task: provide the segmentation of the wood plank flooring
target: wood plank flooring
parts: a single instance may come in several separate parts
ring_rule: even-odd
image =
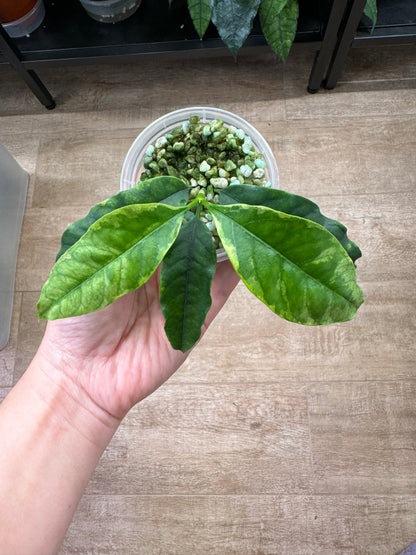
[[[308,96],[306,86],[314,54],[310,47],[295,46],[285,65],[266,50],[233,58],[143,61],[127,65],[105,65],[44,69],[38,73],[57,100],[56,111],[45,110],[10,69],[0,71],[0,140],[31,175],[18,259],[13,319],[9,344],[0,353],[0,400],[24,373],[41,340],[45,324],[37,322],[35,307],[39,293],[53,263],[64,227],[86,214],[90,206],[117,192],[124,157],[137,134],[156,117],[185,106],[212,105],[232,111],[252,122],[269,141],[278,162],[281,188],[310,198],[319,204],[324,214],[345,222],[351,238],[362,247],[363,257],[357,261],[358,279],[366,298],[354,322],[316,328],[302,327],[279,319],[239,284],[216,321],[179,371],[164,386],[132,410],[107,449],[88,486],[59,555],[215,555],[365,555],[395,555],[416,539],[416,265],[414,232],[416,201],[416,49],[414,45],[353,49],[337,89]]]

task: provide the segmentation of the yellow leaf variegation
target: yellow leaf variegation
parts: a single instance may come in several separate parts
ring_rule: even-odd
[[[328,324],[352,319],[363,300],[362,292],[356,282],[355,266],[345,250],[340,243],[332,234],[319,224],[296,216],[292,216],[266,207],[242,205],[222,206],[210,205],[210,211],[214,219],[220,238],[233,266],[249,290],[267,305],[273,312],[290,321],[308,325]]]
[[[43,287],[37,307],[39,317],[50,320],[80,315],[101,309],[123,295],[138,288],[150,278],[173,243],[178,233],[187,208],[153,204],[134,204],[119,208],[97,220],[79,240],[63,254],[55,264],[48,279]]]
[[[230,186],[219,195],[220,205],[209,202],[202,193],[190,201],[187,185],[177,179],[167,177],[146,181],[135,189],[121,192],[93,208],[86,217],[71,225],[65,232],[59,257],[42,289],[37,308],[39,317],[51,320],[84,314],[102,309],[123,295],[142,286],[163,261],[160,279],[160,301],[165,320],[165,330],[172,347],[186,352],[197,342],[211,303],[210,291],[216,265],[216,255],[211,232],[213,223],[231,262],[248,289],[278,315],[293,322],[309,325],[331,324],[352,319],[363,300],[363,294],[356,281],[355,261],[361,254],[359,247],[350,241],[344,225],[322,215],[317,206],[306,198],[253,186]]]

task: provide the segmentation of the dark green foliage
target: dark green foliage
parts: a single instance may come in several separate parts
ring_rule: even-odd
[[[161,307],[166,320],[165,331],[173,347],[184,352],[190,349],[200,337],[201,329],[211,304],[210,288],[216,267],[216,253],[211,234],[199,218],[194,217],[183,226],[176,240],[164,258],[160,278],[160,297]]]
[[[221,204],[244,204],[265,206],[287,214],[302,217],[317,223],[324,227],[337,238],[354,262],[361,256],[361,252],[357,245],[352,242],[348,237],[346,227],[338,221],[328,218],[321,214],[318,206],[311,201],[303,197],[286,192],[282,190],[267,188],[262,188],[246,185],[233,185],[220,192],[220,196]]]
[[[298,0],[188,0],[188,9],[198,35],[202,39],[211,20],[216,27],[220,37],[235,56],[243,45],[251,31],[254,18],[258,14],[260,18],[261,28],[266,39],[271,48],[282,60],[286,60],[296,34],[299,10]],[[364,12],[372,21],[374,27],[377,17],[377,5],[376,0],[367,0]],[[173,4],[173,0],[169,0],[169,5]]]
[[[84,314],[101,309],[123,295],[138,288],[148,280],[162,261],[160,292],[162,310],[166,319],[165,329],[172,346],[183,351],[189,350],[200,337],[202,326],[211,304],[210,289],[216,265],[216,253],[206,215],[213,219],[219,236],[233,266],[249,289],[273,311],[289,321],[315,326],[352,319],[363,300],[361,289],[357,286],[354,260],[361,255],[359,248],[348,239],[345,226],[322,215],[314,203],[302,197],[262,187],[245,185],[230,186],[220,194],[220,205],[208,202],[202,193],[192,201],[187,200],[189,188],[177,178],[165,177],[142,182],[132,189],[121,192],[93,208],[87,217],[69,227],[64,236],[62,251],[42,290],[38,305],[39,317],[51,320]],[[205,224],[199,219],[203,209]]]

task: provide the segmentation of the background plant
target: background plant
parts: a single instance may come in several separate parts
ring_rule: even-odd
[[[210,22],[214,23],[220,37],[235,56],[243,45],[252,29],[254,18],[258,15],[260,20],[261,28],[267,42],[273,50],[282,60],[286,60],[295,37],[298,22],[299,8],[298,0],[187,0],[189,13],[197,32],[202,40]],[[377,9],[376,0],[367,0],[364,13],[371,19],[374,26],[377,16]],[[175,0],[168,0],[170,6]]]

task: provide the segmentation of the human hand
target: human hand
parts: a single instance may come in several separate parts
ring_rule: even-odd
[[[77,505],[102,454],[129,409],[167,380],[184,361],[187,355],[172,348],[164,332],[164,319],[159,300],[159,272],[156,272],[141,288],[124,296],[100,311],[81,316],[48,322],[44,338],[28,369],[0,406],[0,475],[0,541],[5,553],[46,554],[57,553]],[[238,282],[238,276],[228,261],[219,264],[211,286],[212,305],[202,329],[203,334]]]
[[[48,322],[45,336],[38,353],[48,364],[43,365],[47,372],[64,372],[69,379],[72,387],[79,388],[85,398],[116,419],[121,420],[132,406],[154,391],[180,367],[189,353],[183,353],[172,348],[164,332],[164,320],[159,301],[159,269],[141,288],[120,298],[102,310],[81,316]],[[218,263],[211,290],[212,305],[202,329],[202,335],[222,307],[236,285],[239,279],[230,262]]]

